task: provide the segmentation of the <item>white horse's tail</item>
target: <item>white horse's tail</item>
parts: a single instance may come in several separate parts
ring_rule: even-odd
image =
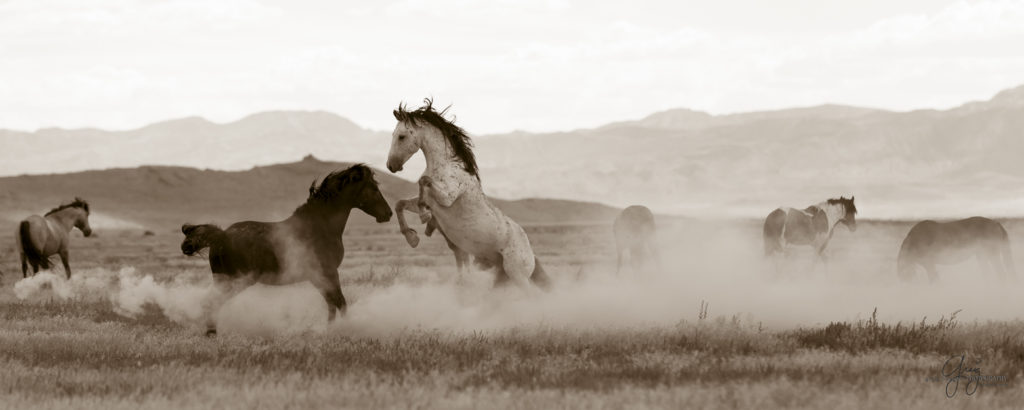
[[[550,290],[551,286],[551,279],[543,269],[539,260],[535,256],[535,267],[533,272],[530,277],[530,279],[535,285],[544,290]]]

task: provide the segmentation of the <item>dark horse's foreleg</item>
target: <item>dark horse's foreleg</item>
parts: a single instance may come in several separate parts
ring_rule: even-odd
[[[255,283],[254,279],[250,276],[239,278],[234,278],[225,274],[214,274],[214,284],[204,301],[204,308],[207,319],[207,327],[206,336],[213,336],[217,334],[216,315],[227,300],[232,298],[243,290]]]
[[[59,250],[59,254],[66,274],[66,277],[69,281],[71,277],[71,271],[68,258],[69,258],[68,251],[66,248]]]
[[[338,312],[343,316],[347,313],[347,303],[343,294],[340,288],[340,283],[337,270],[325,268],[321,275],[312,280],[313,285],[318,289],[327,304],[328,318],[328,323],[333,323]]]

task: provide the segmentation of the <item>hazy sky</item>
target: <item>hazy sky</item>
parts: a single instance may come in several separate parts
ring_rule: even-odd
[[[546,131],[589,127],[679,106],[719,113],[819,104],[829,102],[894,109],[947,108],[969,100],[986,99],[999,90],[1024,83],[1024,1],[821,0],[631,1],[559,0],[508,0],[487,2],[468,0],[340,1],[173,0],[169,1],[95,0],[0,0],[0,127],[27,130],[50,126],[126,129],[169,118],[198,115],[223,123],[257,111],[280,109],[324,109],[343,115],[366,127],[390,130],[395,123],[389,112],[400,101],[417,103],[427,95],[444,104],[453,103],[461,124],[474,134],[515,130]]]

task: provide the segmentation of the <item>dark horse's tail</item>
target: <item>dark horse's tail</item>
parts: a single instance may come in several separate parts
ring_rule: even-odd
[[[765,221],[763,229],[764,251],[765,256],[770,256],[774,254],[783,252],[782,242],[781,241],[785,224],[786,214],[782,209],[777,209],[768,215]]]
[[[19,234],[22,250],[29,263],[44,270],[52,267],[48,258],[42,255],[42,252],[36,248],[32,242],[31,238],[30,223],[27,221],[22,221],[19,228]]]

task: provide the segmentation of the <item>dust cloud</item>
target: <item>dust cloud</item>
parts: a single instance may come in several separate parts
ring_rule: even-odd
[[[709,317],[735,318],[751,325],[777,329],[822,325],[832,322],[865,319],[877,308],[880,319],[888,322],[928,320],[932,322],[957,311],[960,321],[1017,320],[1024,309],[1023,287],[1016,281],[1004,282],[980,269],[973,259],[941,268],[941,282],[929,285],[921,271],[915,283],[900,283],[895,274],[895,257],[903,235],[909,227],[890,223],[862,224],[856,233],[839,226],[827,264],[815,264],[811,249],[798,250],[776,268],[775,262],[764,258],[759,223],[695,222],[659,231],[659,246],[664,269],[651,266],[639,273],[627,269],[615,276],[613,255],[606,255],[601,263],[580,267],[568,264],[547,267],[558,282],[554,290],[532,299],[517,289],[489,290],[488,273],[474,272],[483,279],[462,287],[443,283],[402,284],[368,291],[355,301],[340,328],[351,333],[373,335],[391,334],[407,329],[438,329],[458,331],[495,330],[522,326],[541,325],[556,328],[627,328],[674,325],[682,321],[697,322],[702,303],[707,303]],[[575,278],[582,267],[582,279]]]
[[[960,264],[940,267],[941,282],[929,285],[922,271],[913,283],[900,283],[895,272],[895,256],[909,224],[862,222],[856,233],[839,226],[831,243],[828,264],[815,264],[811,249],[799,249],[779,266],[763,257],[759,223],[708,221],[671,224],[659,230],[658,245],[662,260],[662,270],[651,264],[639,273],[626,268],[616,276],[614,254],[597,253],[581,258],[541,257],[556,284],[552,290],[533,296],[513,286],[493,290],[491,272],[474,271],[460,278],[450,260],[436,267],[397,266],[393,280],[383,283],[346,281],[362,273],[342,267],[342,288],[349,303],[348,312],[331,326],[326,325],[327,307],[319,293],[307,282],[286,286],[253,285],[228,301],[216,316],[221,332],[268,336],[309,332],[328,332],[352,336],[381,337],[419,330],[462,332],[497,331],[527,327],[579,330],[658,327],[697,322],[702,303],[707,303],[709,318],[735,318],[751,326],[780,329],[868,318],[876,307],[881,321],[932,322],[957,311],[960,321],[1018,320],[1024,308],[1020,281],[1002,281],[978,267],[973,259]],[[164,282],[123,267],[116,271],[98,269],[79,271],[70,282],[48,272],[18,282],[14,287],[17,298],[31,298],[49,289],[60,298],[72,298],[86,294],[101,294],[112,302],[117,313],[130,317],[139,314],[147,304],[157,305],[170,320],[199,327],[203,318],[203,300],[209,290],[209,278]],[[1019,240],[1009,228],[1016,255],[1023,255]],[[551,256],[552,249],[537,249]]]
[[[55,296],[61,300],[106,299],[110,301],[115,312],[126,317],[135,317],[143,312],[147,304],[158,306],[164,315],[175,322],[184,323],[194,322],[202,318],[202,303],[210,286],[177,280],[169,282],[159,282],[151,275],[139,275],[133,267],[125,267],[115,271],[102,268],[76,270],[69,281],[62,272],[43,271],[33,276],[22,279],[14,284],[15,297],[22,300]]]

